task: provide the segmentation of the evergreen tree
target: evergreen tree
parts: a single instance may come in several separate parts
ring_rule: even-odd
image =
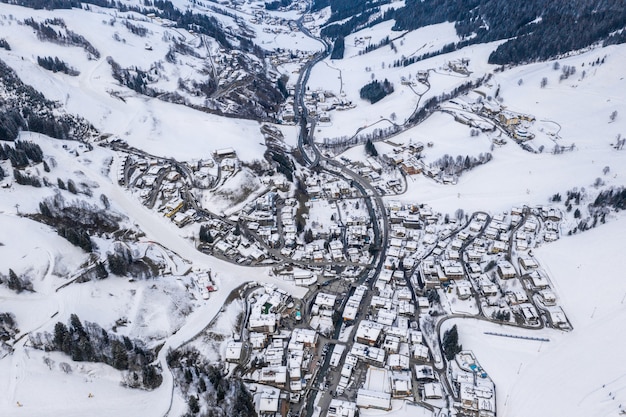
[[[455,324],[451,329],[447,330],[444,334],[442,344],[444,354],[447,360],[451,360],[462,350],[462,346],[458,344],[458,332]]]

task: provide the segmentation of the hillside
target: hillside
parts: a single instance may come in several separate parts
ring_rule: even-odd
[[[620,239],[626,205],[626,81],[624,77],[626,10],[619,1],[580,0],[566,4],[536,0],[399,1],[293,0],[268,1],[106,0],[10,0],[0,5],[0,416],[28,415],[252,416],[275,415],[309,417],[483,415],[491,417],[576,413],[592,416],[623,415],[623,371],[613,365],[626,338],[615,330],[625,313]]]

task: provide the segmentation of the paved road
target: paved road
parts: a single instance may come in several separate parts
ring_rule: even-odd
[[[294,111],[300,123],[300,131],[298,141],[298,147],[306,164],[311,168],[318,167],[335,175],[341,176],[349,180],[354,188],[359,189],[365,201],[374,232],[374,245],[379,251],[372,261],[372,265],[375,269],[374,277],[378,276],[383,266],[386,255],[388,236],[388,217],[382,197],[374,187],[364,178],[332,159],[324,157],[315,144],[314,139],[315,126],[316,120],[309,117],[304,101],[304,94],[311,69],[330,54],[330,46],[324,41],[311,35],[299,19],[298,25],[303,33],[324,43],[327,47],[322,53],[316,54],[314,58],[306,64],[300,75],[295,91],[295,106]],[[319,387],[323,385],[329,368],[333,348],[330,348],[309,389],[304,394],[306,408],[300,412],[308,417],[313,416],[315,398],[319,391]],[[356,329],[366,313],[373,294],[372,288],[376,278],[372,278],[367,283],[369,290],[361,305],[358,316],[354,323]],[[331,392],[336,391],[339,378],[334,377],[328,388],[323,391],[320,405],[324,412],[331,400]],[[341,317],[338,318],[332,340],[337,340],[341,329]],[[350,351],[354,343],[354,338],[350,337],[346,345],[346,351]],[[357,283],[365,282],[369,274],[366,269]],[[308,154],[309,150],[314,154],[313,158]],[[344,364],[340,362],[339,367]]]

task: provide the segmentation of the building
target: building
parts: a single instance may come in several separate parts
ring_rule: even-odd
[[[243,343],[234,341],[229,341],[226,346],[225,356],[225,360],[229,362],[237,362],[241,359],[242,349]]]
[[[267,387],[265,387],[260,393],[258,401],[258,414],[261,416],[267,416],[265,417],[275,416],[279,415],[280,397],[280,390]]]
[[[516,272],[514,268],[510,262],[503,260],[498,262],[497,269],[499,275],[501,279],[508,279],[515,278],[516,276]]]
[[[441,384],[437,382],[428,382],[430,383],[425,383],[422,390],[423,392],[422,396],[426,399],[439,399],[443,398],[443,390]]]
[[[378,323],[366,320],[362,320],[359,324],[356,333],[355,338],[357,342],[363,344],[372,346],[377,345],[380,341],[382,333],[383,325]]]
[[[332,399],[329,406],[327,413],[327,417],[356,417],[357,413],[357,404],[353,402],[338,400],[340,399]]]
[[[391,394],[383,392],[363,389],[359,389],[357,394],[357,398],[356,405],[362,408],[370,408],[379,409],[387,411],[391,410]]]

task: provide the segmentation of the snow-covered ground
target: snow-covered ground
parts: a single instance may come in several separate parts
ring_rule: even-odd
[[[168,349],[179,347],[197,335],[220,311],[231,291],[250,280],[275,285],[298,298],[307,290],[273,277],[268,268],[244,268],[196,252],[192,237],[140,203],[137,198],[118,186],[114,177],[121,162],[118,155],[97,146],[91,153],[78,148],[79,157],[70,153],[77,143],[52,140],[38,135],[22,134],[21,138],[36,141],[56,162],[49,180],[76,178],[94,183],[94,203],[102,193],[111,201],[113,209],[127,217],[123,223],[146,234],[142,242],[158,242],[197,269],[210,270],[219,290],[206,302],[187,297],[185,281],[172,276],[133,282],[117,277],[59,288],[87,259],[87,255],[40,223],[16,215],[37,212],[40,200],[53,194],[52,188],[15,187],[0,190],[0,273],[7,275],[10,268],[29,277],[36,292],[18,294],[0,286],[0,312],[14,312],[21,333],[51,331],[57,321],[66,321],[73,312],[110,330],[120,318],[129,322],[119,333],[164,344],[158,359],[164,370],[162,386],[151,393],[120,387],[121,373],[101,364],[76,363],[60,353],[44,353],[24,346],[27,337],[17,342],[15,353],[0,360],[0,416],[163,415],[170,406],[173,382],[164,362]],[[599,176],[608,185],[625,185],[626,153],[610,147],[618,134],[625,134],[626,101],[623,65],[626,60],[626,45],[598,49],[559,60],[560,65],[577,66],[576,74],[559,82],[560,70],[553,70],[553,62],[525,65],[496,73],[490,82],[508,109],[535,115],[538,130],[558,127],[556,143],[576,148],[561,155],[529,153],[510,140],[506,145],[491,147],[489,135],[471,136],[468,128],[439,112],[417,127],[393,138],[394,143],[433,142],[423,153],[427,163],[443,156],[493,154],[493,160],[462,175],[457,185],[443,185],[421,176],[408,177],[408,191],[392,199],[427,204],[437,211],[452,214],[455,210],[501,212],[519,204],[546,204],[551,195],[576,187],[590,187]],[[626,218],[617,213],[605,226],[532,250],[549,277],[574,330],[568,333],[545,329],[539,331],[521,330],[469,319],[449,321],[458,325],[460,344],[472,350],[497,385],[499,416],[575,415],[615,417],[626,404],[626,371],[620,359],[626,340],[621,329],[626,318],[626,291],[622,283],[626,262],[621,254]],[[157,155],[186,160],[202,158],[218,148],[233,147],[242,160],[259,159],[266,147],[257,122],[225,118],[129,93],[121,100],[108,92],[121,87],[112,79],[106,57],[111,50],[120,63],[133,62],[147,67],[167,52],[166,43],[153,42],[151,52],[144,48],[145,41],[124,33],[126,44],[114,40],[108,14],[55,10],[75,32],[87,34],[103,57],[90,61],[83,50],[38,41],[30,28],[10,19],[47,18],[49,13],[2,4],[0,36],[8,41],[13,51],[0,50],[0,57],[17,70],[23,81],[64,104],[68,111],[84,116],[99,129],[121,137],[131,145]],[[330,90],[358,104],[354,110],[332,113],[332,123],[317,127],[316,139],[356,134],[357,130],[393,116],[400,124],[412,114],[422,93],[422,102],[495,69],[485,62],[496,44],[478,45],[404,67],[393,68],[393,60],[434,50],[458,40],[451,22],[415,31],[394,41],[395,53],[389,45],[367,54],[358,55],[360,37],[374,44],[389,33],[391,21],[346,38],[346,59],[317,64],[310,77],[309,88]],[[315,52],[321,44],[301,35],[264,33],[264,25],[251,23],[263,44]],[[392,81],[397,91],[373,106],[359,98],[359,89],[373,78]],[[77,78],[47,71],[36,65],[36,57],[59,55],[82,71]],[[429,70],[430,89],[414,90],[400,84],[402,77],[415,77],[418,70]],[[319,202],[311,208],[311,219],[326,225],[330,220],[331,206]],[[255,192],[262,188],[247,170],[229,182],[231,191],[252,183]],[[469,78],[443,69],[448,61],[469,58]],[[396,401],[389,415],[398,417],[427,412]],[[203,201],[215,212],[225,211],[233,203],[208,194]],[[549,342],[530,341],[487,335],[485,331],[549,338]],[[156,41],[172,30],[150,22],[141,22]],[[217,325],[222,334],[239,311],[234,303]],[[362,201],[359,208],[337,206],[342,218],[366,212]],[[361,145],[344,153],[352,160],[365,160],[366,155]],[[289,144],[295,145],[296,127],[281,126]],[[254,9],[247,5],[237,15],[249,20]],[[71,361],[72,373],[63,373],[58,364]],[[378,152],[388,152],[392,145],[377,142]],[[274,14],[295,20],[297,14],[292,11]],[[174,398],[175,412],[185,408],[182,400]],[[44,363],[44,356],[55,362],[50,367]],[[176,31],[189,40],[194,34]],[[613,123],[608,116],[614,111],[618,114]],[[366,410],[363,415],[381,415]]]

